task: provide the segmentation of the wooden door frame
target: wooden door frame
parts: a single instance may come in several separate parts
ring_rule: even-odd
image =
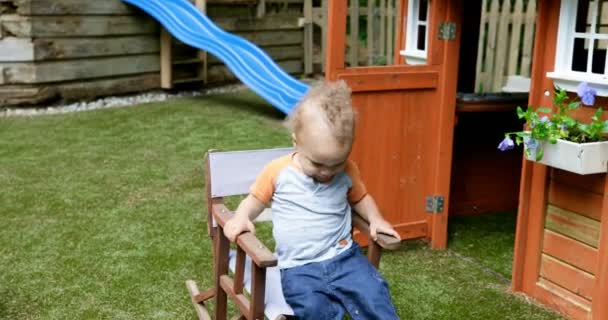
[[[431,2],[429,38],[428,64],[424,66],[409,66],[403,65],[403,59],[396,60],[399,64],[386,67],[367,67],[345,68],[346,23],[347,19],[347,0],[333,0],[329,2],[327,35],[344,35],[328,41],[326,53],[326,79],[330,81],[346,78],[360,81],[361,88],[353,88],[354,91],[374,90],[374,81],[370,81],[374,74],[391,74],[397,80],[407,82],[407,75],[417,71],[426,80],[416,84],[408,83],[413,88],[426,88],[435,85],[439,91],[444,93],[440,95],[438,121],[429,128],[430,132],[437,132],[436,139],[434,143],[438,157],[435,164],[434,177],[430,177],[433,193],[444,196],[444,209],[442,213],[433,214],[427,219],[429,232],[427,236],[433,249],[442,249],[447,247],[447,230],[453,136],[455,117],[455,106],[457,83],[458,63],[443,63],[449,59],[458,58],[461,28],[457,27],[456,35],[454,40],[441,40],[436,36],[439,32],[439,22],[454,22],[458,27],[461,21],[463,4],[462,0],[435,0]],[[404,20],[403,14],[407,12],[407,0],[399,0],[399,13],[396,39],[402,43],[404,38],[402,25]],[[402,45],[395,45],[396,57]]]

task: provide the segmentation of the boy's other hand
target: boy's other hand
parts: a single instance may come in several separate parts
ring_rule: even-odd
[[[237,236],[244,232],[250,232],[255,233],[255,227],[253,223],[249,219],[245,218],[241,218],[235,215],[234,217],[227,221],[224,227],[224,234],[231,242],[235,242]]]
[[[370,221],[370,233],[375,242],[377,239],[377,233],[381,233],[393,236],[401,240],[401,238],[398,232],[394,229],[390,223],[383,219],[377,219],[373,221]]]

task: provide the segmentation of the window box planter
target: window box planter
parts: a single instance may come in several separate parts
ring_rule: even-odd
[[[607,173],[608,163],[608,141],[585,143],[582,144],[559,139],[555,145],[548,142],[540,142],[544,153],[542,159],[538,162],[548,166],[564,170],[583,175],[590,174]],[[536,150],[531,150],[524,153],[527,159],[532,161],[536,161]]]

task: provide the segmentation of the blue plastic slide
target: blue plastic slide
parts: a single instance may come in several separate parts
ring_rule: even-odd
[[[267,54],[254,44],[240,37],[224,31],[217,26],[195,6],[187,0],[122,0],[143,10],[160,22],[172,35],[184,43],[208,52],[212,54],[224,62],[228,67],[242,82],[277,108],[288,115],[308,89],[308,85],[293,78],[278,66]]]

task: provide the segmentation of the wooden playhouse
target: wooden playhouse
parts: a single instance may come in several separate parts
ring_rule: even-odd
[[[522,159],[521,152],[505,168],[498,157],[489,157],[479,163],[497,172],[508,170],[509,179],[479,187],[484,178],[465,174],[455,175],[458,156],[455,123],[463,124],[457,93],[463,72],[468,72],[466,50],[460,44],[470,46],[464,32],[470,22],[470,1],[433,0],[400,0],[395,3],[397,16],[393,63],[389,65],[352,65],[352,53],[348,52],[348,33],[353,30],[352,19],[347,18],[354,1],[329,1],[327,37],[326,78],[330,80],[343,79],[352,87],[354,103],[360,115],[353,155],[360,166],[362,174],[384,213],[404,238],[426,238],[433,248],[445,248],[447,240],[447,223],[456,184],[475,190],[494,187],[498,192],[501,183],[515,185],[508,202],[517,201],[519,206],[512,288],[529,296],[575,319],[608,319],[608,203],[605,196],[608,185],[606,174],[583,176],[551,168]],[[595,86],[608,88],[605,78],[608,22],[598,18],[591,24],[586,17],[603,17],[608,9],[595,1],[543,0],[538,2],[529,105],[550,106],[554,85],[565,86],[573,80],[594,80]],[[585,108],[576,116],[588,118],[595,109]],[[464,155],[477,156],[474,152],[465,150]],[[595,40],[594,50],[587,50]],[[600,99],[599,103],[608,103],[608,99]],[[560,67],[556,62],[570,64]],[[496,145],[503,137],[497,136]],[[463,161],[469,165],[476,161]]]
[[[607,174],[579,175],[524,160],[522,172],[512,285],[513,291],[520,291],[556,309],[574,319],[608,319],[608,183]],[[565,88],[575,97],[575,84],[584,80],[597,88],[601,96],[606,96],[606,39],[608,33],[606,16],[608,9],[602,1],[574,1],[546,0],[539,3],[531,87],[529,103],[535,106],[552,106],[552,92],[555,85]],[[583,108],[575,115],[579,119],[587,122],[597,107],[607,105],[608,99],[599,98],[594,108]]]

